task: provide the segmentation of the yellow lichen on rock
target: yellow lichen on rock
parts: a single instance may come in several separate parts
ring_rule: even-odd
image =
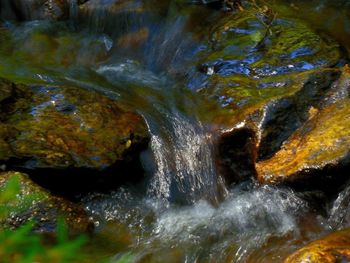
[[[342,231],[336,232],[329,235],[322,239],[313,242],[297,251],[286,259],[283,263],[328,263],[345,262],[349,262],[350,258],[350,228]]]
[[[259,162],[256,166],[259,180],[263,182],[271,183],[293,178],[301,173],[306,173],[311,170],[324,168],[327,166],[335,165],[347,158],[350,147],[350,99],[344,99],[323,109],[316,113],[284,143],[279,151],[270,159]]]

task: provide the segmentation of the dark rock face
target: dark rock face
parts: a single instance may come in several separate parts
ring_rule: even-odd
[[[17,172],[2,172],[0,175],[0,188],[3,189],[11,178],[16,177],[19,183],[19,191],[16,200],[11,201],[14,203],[8,204],[8,209],[15,209],[11,216],[1,223],[12,227],[17,227],[33,219],[35,231],[45,234],[53,234],[56,230],[58,217],[62,217],[65,221],[68,227],[70,234],[86,233],[91,231],[93,229],[93,225],[84,209],[78,205],[59,197],[55,197],[45,190],[31,181],[27,175]]]
[[[19,166],[30,169],[43,168],[59,169],[66,168],[85,168],[97,170],[102,170],[114,165],[118,162],[128,159],[133,158],[130,154],[147,146],[148,139],[147,128],[142,118],[135,114],[122,109],[118,103],[96,93],[87,91],[72,87],[29,87],[22,85],[14,86],[14,93],[12,97],[8,97],[7,101],[2,103],[1,118],[1,141],[3,146],[1,150],[1,161],[12,159]],[[7,82],[3,82],[6,88]]]

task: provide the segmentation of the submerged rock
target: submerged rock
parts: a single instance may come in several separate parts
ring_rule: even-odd
[[[346,262],[350,262],[350,228],[345,230],[339,231],[331,234],[323,238],[313,242],[299,250],[287,258],[284,262],[287,263],[327,263]]]
[[[245,120],[249,114],[263,108],[269,102],[291,95],[298,91],[315,71],[335,65],[342,56],[338,45],[334,40],[321,37],[300,21],[277,18],[273,19],[267,28],[261,13],[251,10],[247,10],[223,19],[219,21],[211,36],[211,40],[206,48],[198,54],[199,60],[196,73],[190,79],[189,86],[198,89],[203,94],[216,100],[231,118],[226,116],[225,124],[234,125],[239,121]]]
[[[120,161],[132,161],[137,155],[141,148],[146,147],[148,135],[146,126],[142,118],[134,113],[121,109],[119,103],[94,92],[72,87],[54,87],[40,86],[30,87],[22,85],[16,85],[14,94],[10,101],[3,105],[1,113],[2,120],[1,127],[1,137],[3,144],[1,160],[5,161],[11,158],[18,166],[31,169],[40,168],[86,168],[100,170],[116,165]]]
[[[58,218],[62,217],[65,221],[68,227],[70,234],[74,234],[90,232],[93,227],[93,225],[84,209],[80,206],[76,204],[59,197],[55,197],[45,190],[31,181],[27,175],[17,172],[2,172],[0,175],[0,189],[4,189],[11,178],[15,178],[19,185],[15,189],[17,192],[15,200],[8,201],[6,209],[11,211],[10,217],[0,223],[12,227],[17,227],[31,220],[34,222],[34,230],[40,233],[51,234],[55,233]]]

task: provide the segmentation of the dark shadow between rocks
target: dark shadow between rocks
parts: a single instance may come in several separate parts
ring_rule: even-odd
[[[10,159],[6,164],[6,168],[22,172],[27,173],[34,182],[56,195],[64,197],[72,201],[76,201],[77,196],[85,195],[91,192],[108,192],[116,189],[121,185],[125,183],[138,184],[144,177],[144,171],[140,159],[140,153],[146,149],[148,145],[148,141],[144,141],[143,143],[130,148],[125,153],[122,161],[118,161],[112,165],[102,170],[81,167],[83,168],[66,167],[64,168],[38,168],[32,169],[27,166],[23,165],[23,160]],[[28,159],[29,163],[32,160]]]
[[[297,175],[281,184],[291,187],[297,191],[307,191],[318,190],[324,192],[329,199],[333,199],[342,189],[346,183],[349,179],[350,164],[341,162],[335,165],[329,164],[322,168],[318,169],[318,168],[310,169],[304,172]],[[350,154],[344,159],[349,159],[350,155]]]
[[[252,129],[242,128],[222,135],[218,141],[217,154],[216,158],[218,167],[219,174],[223,176],[225,180],[227,185],[231,185],[233,183],[238,183],[243,181],[249,178],[256,177],[255,163],[257,151],[257,140],[255,132]]]

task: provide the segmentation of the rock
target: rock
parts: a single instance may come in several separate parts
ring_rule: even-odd
[[[221,136],[218,147],[218,162],[221,173],[225,175],[229,182],[239,182],[247,178],[252,177],[257,175],[256,164],[272,157],[281,147],[288,138],[310,118],[310,112],[325,105],[325,98],[327,93],[337,92],[332,90],[332,85],[337,78],[339,78],[340,70],[334,69],[323,69],[318,71],[308,72],[309,75],[307,79],[300,78],[300,83],[296,84],[285,96],[275,98],[265,104],[255,105],[248,107],[242,111],[238,109],[227,115],[224,121],[220,120],[221,123],[237,123],[231,128],[225,129]]]
[[[30,179],[27,175],[17,172],[0,172],[0,189],[3,189],[6,185],[10,178],[16,177],[19,183],[19,192],[16,196],[16,200],[9,202],[7,209],[13,209],[10,215],[2,224],[13,227],[18,227],[29,220],[33,220],[35,232],[48,234],[54,234],[58,218],[62,217],[65,221],[68,227],[70,234],[87,233],[93,229],[93,224],[84,209],[78,205],[62,198],[51,195],[50,193],[34,183]]]
[[[299,83],[303,86],[292,95],[282,97],[278,99],[270,101],[261,111],[262,118],[256,123],[260,141],[257,158],[258,161],[269,159],[278,151],[283,143],[299,128],[309,119],[311,113],[315,108],[319,109],[324,107],[324,101],[327,93],[332,91],[333,85],[342,72],[338,69],[323,69],[308,74],[308,78],[303,83]]]
[[[198,62],[197,71],[190,76],[189,88],[198,90],[204,96],[217,101],[220,107],[224,109],[217,118],[217,122],[231,127],[242,121],[247,120],[249,115],[264,108],[268,103],[294,94],[301,89],[311,76],[324,68],[330,67],[336,64],[342,56],[338,45],[334,40],[323,38],[314,32],[308,26],[297,20],[290,20],[279,18],[272,20],[268,31],[264,22],[264,15],[253,9],[248,9],[242,12],[225,17],[219,21],[214,29],[207,47],[197,54]]]
[[[310,110],[310,119],[303,124],[283,145],[281,149],[271,158],[267,160],[259,162],[256,166],[259,180],[263,182],[269,182],[269,183],[288,180],[294,180],[296,177],[317,171],[321,171],[327,168],[337,166],[344,166],[349,164],[350,142],[350,132],[348,128],[350,124],[350,99],[345,99],[320,110],[314,108]]]
[[[273,10],[257,10],[253,8],[249,8],[241,12],[227,16],[219,20],[211,35],[210,41],[197,56],[198,61],[197,70],[190,78],[189,86],[192,90],[196,90],[203,96],[217,102],[218,108],[214,121],[222,134],[218,147],[218,163],[223,174],[231,174],[230,183],[262,172],[263,168],[259,169],[259,165],[279,151],[286,140],[309,120],[311,111],[325,107],[325,97],[332,97],[327,93],[338,92],[333,90],[333,84],[343,74],[342,70],[334,67],[342,56],[339,46],[333,39],[319,35],[301,21],[275,16]],[[258,172],[251,165],[258,161]],[[239,138],[240,142],[234,143],[231,138]],[[244,165],[247,169],[242,169],[237,163]],[[241,139],[241,129],[245,131]],[[238,153],[240,147],[241,157]]]
[[[15,94],[10,102],[5,105],[1,113],[3,130],[1,139],[8,144],[1,151],[6,153],[4,149],[8,149],[8,155],[4,154],[0,160],[15,160],[16,165],[31,169],[42,168],[56,169],[61,168],[85,168],[97,170],[102,170],[114,166],[119,162],[136,158],[139,151],[146,147],[148,140],[147,128],[142,118],[138,115],[121,108],[119,103],[94,92],[72,87],[50,87],[40,86],[30,87],[22,85],[17,85]]]
[[[323,238],[313,242],[297,251],[286,259],[283,263],[327,263],[346,262],[350,262],[350,229],[346,229],[344,230],[335,232]]]

